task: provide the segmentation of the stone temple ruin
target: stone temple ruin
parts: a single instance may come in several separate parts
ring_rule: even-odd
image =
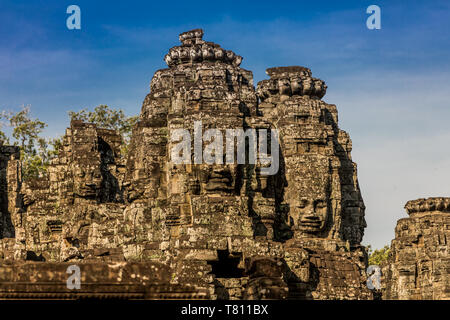
[[[327,87],[323,81],[313,77],[309,69],[302,67],[280,67],[267,69],[269,79],[259,82],[255,89],[251,72],[240,67],[242,57],[211,42],[204,41],[201,28],[180,34],[181,45],[171,48],[164,59],[169,68],[156,71],[151,81],[149,94],[145,97],[138,122],[134,128],[127,158],[120,154],[121,138],[116,132],[74,120],[67,130],[58,157],[52,161],[47,177],[22,183],[18,148],[2,146],[0,151],[1,207],[0,226],[0,298],[30,298],[118,297],[148,299],[371,299],[373,295],[366,285],[367,254],[361,243],[366,225],[364,217],[365,206],[358,185],[356,166],[351,159],[352,144],[348,134],[339,128],[336,106],[322,101]],[[214,128],[224,131],[231,128],[277,129],[279,133],[280,163],[278,174],[261,175],[262,164],[176,164],[171,161],[172,133],[181,128],[194,132],[194,121],[202,121],[203,129]],[[391,279],[386,290],[388,298],[407,298],[414,294],[429,297],[439,273],[443,281],[435,287],[443,291],[444,269],[433,264],[436,258],[444,265],[448,248],[445,235],[437,240],[433,228],[449,214],[433,213],[434,219],[418,217],[397,227],[393,262],[386,273]],[[417,255],[430,257],[421,264],[421,282],[419,292],[408,290],[413,284],[408,276],[403,276],[414,264],[400,258],[403,250],[416,250]],[[75,264],[81,269],[81,289],[73,290],[66,288],[66,268]],[[444,240],[443,249],[430,256],[423,251],[423,243]],[[414,241],[404,234],[404,225],[418,234]]]
[[[387,299],[450,300],[450,259],[449,255],[450,227],[450,198],[436,198],[420,199],[407,202],[405,206],[409,218],[399,219],[395,231],[396,238],[392,242],[389,260],[383,267],[383,297]]]

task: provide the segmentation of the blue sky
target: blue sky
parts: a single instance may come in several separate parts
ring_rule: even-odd
[[[448,125],[450,93],[450,2],[446,1],[231,1],[76,1],[16,1],[0,0],[0,110],[18,110],[21,105],[31,105],[32,114],[49,124],[45,134],[50,137],[62,134],[68,125],[67,111],[104,104],[124,109],[128,115],[139,115],[142,101],[149,90],[150,79],[156,70],[166,67],[162,58],[171,46],[178,45],[178,33],[194,28],[204,28],[204,39],[218,43],[245,57],[241,67],[254,71],[255,83],[266,78],[265,69],[272,66],[302,65],[311,68],[313,75],[326,81],[329,90],[323,100],[338,105],[340,127],[349,132],[353,142],[353,160],[358,163],[360,185],[367,208],[366,215],[368,226],[363,243],[380,247],[393,239],[396,220],[407,216],[403,208],[407,200],[431,196],[449,196],[450,166],[450,129]],[[382,30],[367,30],[366,25],[366,7],[374,3],[381,7]],[[76,3],[81,9],[81,30],[67,30],[66,25],[66,7]]]

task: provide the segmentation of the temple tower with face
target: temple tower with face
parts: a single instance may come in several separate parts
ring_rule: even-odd
[[[216,288],[226,288],[221,292],[216,292],[217,296],[227,297],[234,287],[238,288],[235,298],[242,297],[247,278],[244,274],[246,259],[258,256],[276,258],[280,256],[281,243],[269,244],[273,236],[273,222],[275,215],[274,196],[264,197],[256,163],[251,164],[246,153],[246,163],[237,163],[238,141],[233,138],[232,152],[235,160],[231,162],[226,151],[227,130],[244,130],[253,127],[270,129],[270,124],[262,119],[252,119],[257,109],[257,98],[253,85],[252,73],[239,67],[242,57],[213,43],[203,41],[203,30],[194,30],[180,34],[181,45],[170,49],[165,58],[169,68],[157,71],[151,82],[151,91],[144,101],[139,122],[134,132],[128,161],[129,197],[130,204],[124,215],[148,217],[140,232],[141,243],[130,242],[143,257],[165,261],[180,269],[177,281],[194,278],[208,286],[215,292]],[[183,163],[175,161],[173,151],[181,141],[188,144]],[[177,134],[184,129],[185,135]]]
[[[392,242],[388,261],[383,267],[383,276],[382,283],[383,299],[418,300],[437,300],[450,299],[450,272],[449,246],[450,232],[450,198],[440,197],[423,198],[406,202],[405,209],[410,217],[399,220],[395,229],[395,238]]]
[[[280,213],[277,217],[279,222],[279,240],[284,240],[287,252],[296,248],[306,248],[310,254],[311,270],[315,270],[318,277],[318,286],[312,295],[333,298],[339,297],[339,290],[344,284],[338,284],[326,277],[327,271],[325,265],[334,265],[339,270],[340,259],[347,254],[351,255],[354,262],[359,263],[358,270],[364,269],[365,250],[359,246],[366,226],[364,216],[365,208],[359,188],[356,171],[356,164],[351,161],[351,141],[347,133],[338,127],[338,118],[336,106],[326,103],[320,99],[325,95],[327,87],[323,81],[312,77],[309,68],[292,66],[266,69],[270,79],[258,83],[257,91],[260,101],[258,108],[261,115],[273,124],[280,132],[281,158],[281,171],[278,177],[278,184],[276,198]],[[351,277],[347,282],[358,281],[358,274],[351,275],[343,271],[342,278]],[[332,286],[337,287],[336,292],[331,294],[326,288]],[[345,296],[348,292],[344,289],[341,294]],[[335,254],[342,251],[346,254]]]
[[[127,226],[133,235],[127,245],[145,259],[162,260],[180,269],[178,281],[196,278],[219,297],[244,297],[250,273],[259,265],[280,265],[279,287],[290,286],[291,297],[316,298],[355,298],[368,297],[364,282],[365,254],[360,244],[365,226],[364,207],[356,176],[356,166],[351,160],[351,142],[347,134],[337,127],[337,108],[322,101],[326,88],[323,81],[312,77],[309,69],[301,67],[283,67],[267,69],[270,79],[261,81],[255,91],[251,72],[239,67],[242,57],[202,39],[203,31],[198,29],[180,34],[181,45],[171,49],[164,59],[170,68],[157,71],[151,82],[151,90],[144,101],[139,122],[135,128],[127,167],[128,205],[124,218],[134,222],[140,216],[140,222]],[[277,129],[279,142],[279,170],[273,175],[263,176],[261,162],[226,163],[226,129]],[[199,157],[195,139],[201,139],[200,150],[204,152],[219,139],[220,151],[215,144],[213,163]],[[190,142],[183,152],[185,162],[175,161],[173,151],[186,138]],[[341,281],[332,292],[327,289],[337,277],[326,278],[327,268],[335,269]],[[206,135],[207,129],[215,129],[213,137]],[[272,259],[275,263],[261,262],[261,258]],[[250,148],[244,152],[248,161]]]

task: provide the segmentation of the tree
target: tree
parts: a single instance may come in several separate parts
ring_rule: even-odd
[[[93,111],[89,111],[85,109],[83,109],[77,112],[69,111],[69,115],[71,120],[81,120],[85,122],[92,123],[96,124],[99,127],[103,128],[116,130],[121,136],[123,140],[122,150],[122,155],[126,155],[127,152],[133,126],[138,121],[138,116],[128,117],[124,114],[123,110],[119,109],[112,109],[106,105],[99,105]]]
[[[41,137],[42,131],[48,125],[38,119],[32,119],[30,113],[30,106],[24,106],[19,112],[15,113],[3,113],[3,117],[8,120],[12,130],[13,145],[20,146],[20,157],[22,164],[22,175],[23,180],[27,180],[31,178],[43,176],[46,172],[48,164],[48,144],[45,138]],[[9,144],[9,139],[6,140]]]
[[[6,115],[4,111],[1,113],[0,114],[0,145],[4,144],[7,145],[10,143],[9,140],[9,139],[5,133],[1,130],[4,125],[4,124],[1,120],[2,118],[6,119]]]
[[[387,261],[387,260],[389,256],[390,248],[387,244],[381,249],[377,249],[373,251],[371,245],[369,245],[366,247],[369,257],[369,265],[379,265],[383,262]]]
[[[53,148],[51,149],[47,149],[47,154],[48,160],[50,160],[57,157],[59,153],[59,151],[62,147],[63,143],[63,138],[61,135],[60,137],[54,138],[52,138],[48,140],[48,144]]]
[[[22,164],[22,179],[25,181],[34,178],[41,177],[47,174],[47,169],[50,163],[51,159],[57,157],[63,141],[63,137],[60,137],[47,139],[41,136],[43,131],[47,124],[39,120],[31,117],[29,106],[24,106],[21,110],[15,113],[11,112],[4,112],[0,113],[0,119],[6,119],[8,124],[12,129],[12,144],[20,147],[20,157]],[[100,127],[103,128],[116,130],[122,137],[123,141],[122,150],[122,154],[126,155],[131,134],[132,129],[138,118],[139,117],[127,117],[122,110],[114,110],[105,105],[100,105],[92,111],[84,109],[78,112],[69,111],[70,120],[81,120],[87,122],[94,123]],[[10,144],[10,138],[1,129],[4,123],[0,122],[0,144]]]
[[[5,144],[9,144],[9,140],[5,133],[4,132],[0,130],[0,145]]]
[[[40,143],[43,141],[39,141],[41,132],[48,125],[38,119],[31,119],[30,114],[30,108],[27,106],[20,111],[15,114],[9,114],[8,118],[10,125],[13,129],[12,136],[16,141],[15,145],[17,145],[17,142],[24,152],[31,155],[35,155],[37,150],[35,149],[36,145],[36,142]]]

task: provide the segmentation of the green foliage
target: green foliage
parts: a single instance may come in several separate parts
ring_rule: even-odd
[[[52,148],[47,151],[47,155],[49,160],[57,157],[60,149],[62,148],[63,142],[63,138],[61,135],[60,137],[54,138],[49,139],[48,142]]]
[[[13,145],[20,146],[21,152],[20,157],[22,164],[22,179],[26,181],[32,178],[42,177],[47,174],[47,169],[51,160],[57,156],[62,146],[63,138],[61,137],[46,139],[41,136],[43,131],[47,124],[39,120],[31,117],[29,106],[24,106],[21,110],[15,113],[11,112],[4,112],[0,113],[0,120],[6,120],[6,122],[12,129],[11,137],[9,137],[1,130],[5,123],[0,121],[0,144],[11,144],[11,139]],[[132,129],[138,118],[139,117],[127,117],[122,110],[114,110],[105,105],[100,105],[92,111],[84,109],[78,112],[69,111],[71,120],[81,120],[85,122],[94,123],[102,128],[113,129],[120,133],[124,142],[122,149],[122,154],[126,155]]]
[[[7,117],[13,130],[12,136],[15,140],[15,144],[20,145],[24,152],[31,154],[36,154],[36,148],[35,150],[36,143],[40,138],[39,136],[47,125],[43,122],[38,119],[31,119],[30,114],[30,107],[23,107],[22,110],[14,114],[9,114]]]
[[[38,155],[32,155],[25,153],[21,152],[22,166],[22,177],[24,181],[34,178],[43,177],[47,172],[48,163],[44,162],[42,158]]]
[[[3,145],[8,145],[9,143],[9,139],[4,132],[0,130],[0,145],[5,144]]]
[[[24,106],[21,110],[16,113],[10,112],[9,113],[3,112],[2,117],[8,121],[9,125],[12,129],[12,144],[20,147],[20,158],[22,162],[22,176],[23,180],[27,180],[31,178],[43,176],[46,172],[48,164],[48,144],[45,138],[41,137],[42,131],[48,125],[38,119],[31,118],[30,109],[28,106]],[[5,138],[5,143],[10,144],[10,139],[2,132]]]
[[[9,138],[2,130],[2,126],[3,128],[4,124],[1,120],[3,119],[7,119],[5,113],[6,112],[2,112],[1,114],[0,112],[0,145],[4,144],[5,145],[10,145]]]
[[[366,247],[369,257],[369,265],[379,265],[387,260],[389,256],[390,248],[387,244],[381,249],[372,250],[371,244]]]
[[[69,111],[70,120],[81,120],[85,122],[96,124],[98,127],[116,130],[121,136],[123,140],[122,150],[121,148],[122,155],[126,155],[128,150],[132,129],[134,125],[138,120],[138,116],[131,117],[127,117],[121,109],[116,110],[111,108],[106,105],[99,105],[92,111],[90,111],[83,109],[77,112]]]
[[[126,139],[130,136],[132,129],[138,118],[137,116],[131,117],[127,117],[121,109],[116,110],[110,108],[106,105],[100,105],[95,108],[94,111],[90,111],[83,109],[77,112],[69,111],[69,115],[72,120],[81,120],[85,122],[94,123],[102,128],[111,129],[115,130],[121,134],[124,139]]]

